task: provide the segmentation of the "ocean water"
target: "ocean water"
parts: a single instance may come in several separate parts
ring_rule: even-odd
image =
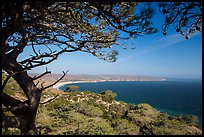
[[[80,83],[68,84],[63,86],[58,89],[63,90],[69,85],[76,85],[80,87],[80,91],[88,90],[96,93],[100,93],[105,90],[110,90],[117,93],[116,100],[124,101],[124,102],[136,104],[143,103],[147,103],[161,112],[169,113],[167,114],[172,115],[184,115],[189,114],[196,115],[199,120],[199,125],[203,124],[202,123],[202,80],[192,79],[169,79],[165,81],[120,81],[112,82],[114,81],[108,82],[86,83]]]

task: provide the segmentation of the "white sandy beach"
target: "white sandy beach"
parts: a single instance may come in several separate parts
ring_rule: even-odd
[[[55,88],[59,90],[59,87],[62,87],[63,85],[77,83],[92,83],[99,82],[112,81],[122,81],[120,80],[100,80],[96,81],[70,81],[58,83],[53,86],[53,88]],[[131,81],[152,81],[150,80],[128,80]],[[167,79],[162,78],[164,79],[159,80],[157,81],[165,81]],[[156,81],[158,80],[154,80],[155,81]]]
[[[55,84],[53,87],[54,88],[58,89],[59,91],[59,87],[60,87],[67,84],[78,83],[91,83],[100,82],[98,81],[66,81],[68,82],[63,82]]]

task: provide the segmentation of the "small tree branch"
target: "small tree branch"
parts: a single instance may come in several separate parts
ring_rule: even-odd
[[[31,62],[33,61],[28,62],[30,66],[24,66],[26,67],[21,69],[24,70],[29,70],[36,67],[48,64],[57,59],[57,56],[54,57],[46,62],[42,62],[42,61],[37,64],[33,65]]]
[[[60,95],[56,95],[56,96],[52,98],[40,103],[41,104],[45,104],[53,100]]]
[[[38,82],[34,85],[37,86],[38,85],[40,81],[36,81]]]
[[[63,70],[63,75],[56,81],[48,86],[44,87],[42,85],[42,88],[40,90],[42,91],[48,88],[53,86],[57,83],[64,78],[64,77],[68,72],[69,70],[65,72]]]
[[[38,76],[35,76],[31,79],[36,80],[44,76],[45,75],[50,73],[51,75],[51,71],[48,71],[47,68],[46,66],[46,72],[45,72],[42,74]]]
[[[35,53],[37,57],[38,55],[38,54],[35,49],[34,47],[33,40],[32,42],[32,46],[31,44],[34,54]]]
[[[21,41],[18,43],[18,45],[14,47],[12,52],[8,53],[9,54],[16,58],[17,58],[20,53],[24,51],[22,50],[27,46],[28,40],[28,34],[27,34],[23,31],[21,31],[22,35],[21,33],[22,37]]]
[[[46,82],[42,82],[41,85],[42,89],[43,88],[43,84]]]

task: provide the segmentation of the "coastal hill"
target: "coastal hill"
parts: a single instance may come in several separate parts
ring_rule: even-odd
[[[90,91],[86,91],[66,92],[60,91],[51,87],[42,92],[42,95],[36,119],[36,126],[39,134],[42,135],[202,135],[202,129],[199,129],[197,122],[197,117],[192,115],[177,116],[170,116],[166,113],[159,112],[154,108],[148,104],[144,103],[140,104],[131,104],[124,102],[115,100],[117,94],[109,90],[103,92],[99,94]],[[26,100],[25,96],[15,81],[11,78],[8,82],[5,88],[4,93],[8,94],[14,97],[23,101]],[[21,134],[19,130],[15,128],[2,128],[2,135],[16,135]],[[2,109],[4,114],[8,116],[12,116],[11,112],[5,109],[5,106],[2,105]],[[4,75],[2,78],[5,79]]]
[[[158,81],[165,80],[164,78],[158,77],[141,76],[129,75],[85,75],[81,74],[83,75],[75,74],[68,74],[59,82],[74,81]],[[43,77],[42,76],[42,80],[47,81],[54,81],[58,79],[58,78],[62,76],[62,74],[48,74]],[[41,74],[31,73],[28,75],[33,76],[39,75]]]

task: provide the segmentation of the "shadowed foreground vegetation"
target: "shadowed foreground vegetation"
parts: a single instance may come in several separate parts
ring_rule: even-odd
[[[108,135],[191,135],[202,134],[201,130],[197,129],[197,117],[192,115],[174,117],[167,114],[159,112],[148,104],[130,104],[120,101],[115,101],[116,94],[109,90],[105,91],[100,94],[95,93],[88,91],[64,92],[58,92],[54,89],[51,88],[45,91],[44,91],[41,99],[41,103],[38,110],[36,121],[36,126],[39,134],[44,135],[99,135],[103,134]],[[15,97],[24,100],[23,95],[14,81],[15,80],[10,79],[7,85],[9,90],[12,85],[13,91],[6,91],[6,93]],[[2,128],[2,134],[21,134],[20,130],[16,128]],[[5,115],[9,115],[12,116],[12,113],[3,109]],[[56,98],[46,103],[42,103],[50,99],[54,98],[55,96]],[[3,104],[1,108],[4,108]]]

